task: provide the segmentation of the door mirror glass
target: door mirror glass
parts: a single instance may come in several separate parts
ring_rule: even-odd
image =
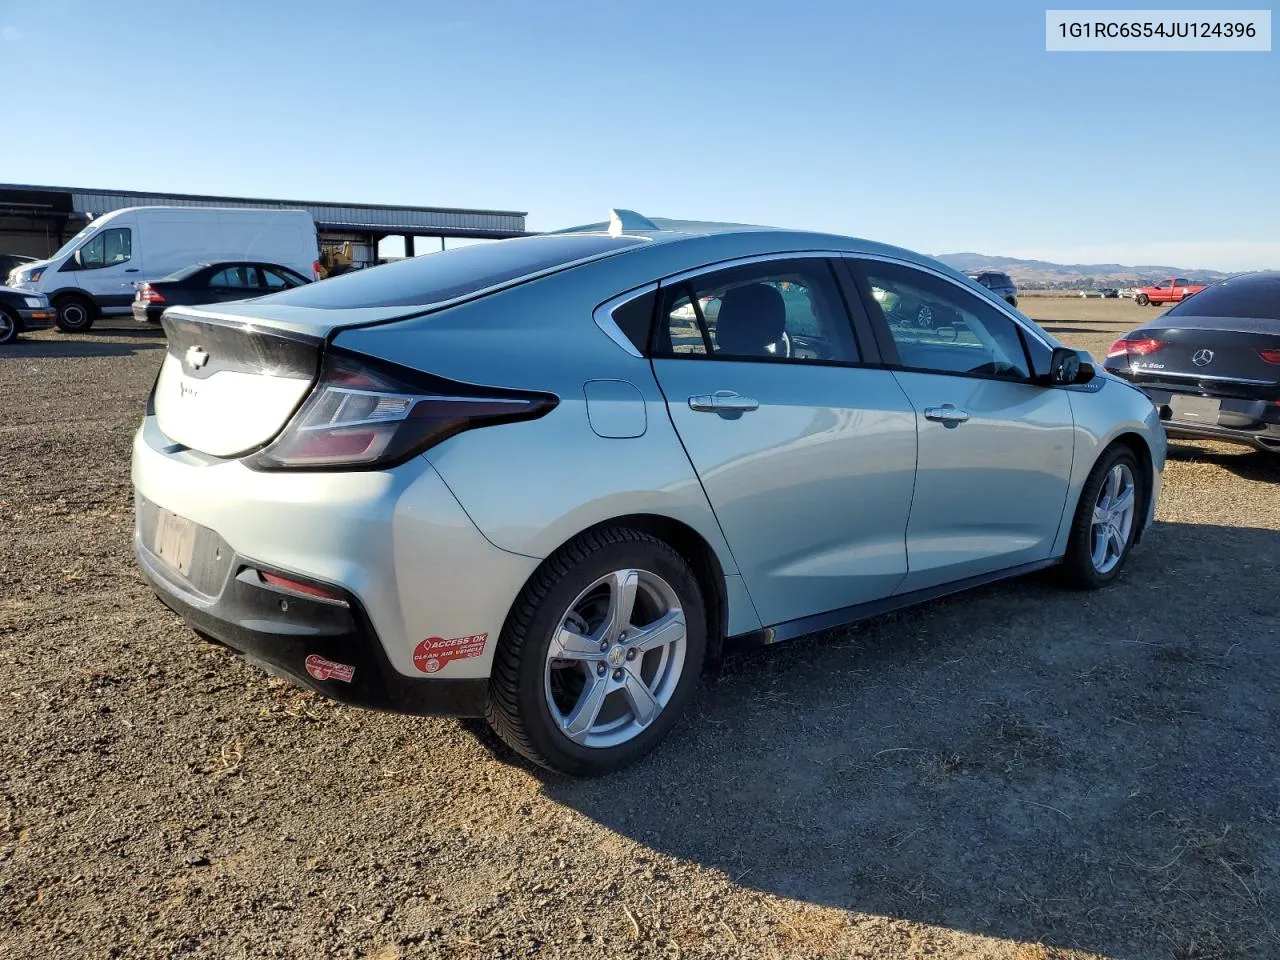
[[[1087,356],[1074,349],[1059,347],[1053,350],[1048,377],[1051,384],[1063,386],[1067,385],[1085,383],[1094,377],[1094,369],[1091,363],[1087,362]]]

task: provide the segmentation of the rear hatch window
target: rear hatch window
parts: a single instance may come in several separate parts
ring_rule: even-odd
[[[548,235],[477,244],[407,259],[370,270],[358,271],[268,297],[259,302],[330,310],[402,306],[425,306],[464,297],[492,287],[599,256],[621,251],[645,241],[639,238],[592,235]]]

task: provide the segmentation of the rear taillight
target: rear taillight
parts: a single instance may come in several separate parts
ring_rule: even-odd
[[[1259,351],[1259,355],[1266,363],[1280,365],[1280,348],[1274,349],[1267,349]]]
[[[1165,342],[1154,338],[1123,338],[1114,342],[1108,351],[1107,359],[1127,355],[1143,356],[1155,352],[1164,346]]]
[[[542,417],[559,402],[553,395],[463,384],[334,349],[326,355],[320,379],[279,437],[266,448],[246,459],[245,464],[256,469],[366,469],[393,466],[465,430]]]
[[[164,296],[158,291],[154,289],[150,283],[144,282],[138,286],[138,299],[148,303],[161,303],[166,302]]]
[[[319,280],[321,277],[321,261],[317,259],[313,263],[313,280]]]

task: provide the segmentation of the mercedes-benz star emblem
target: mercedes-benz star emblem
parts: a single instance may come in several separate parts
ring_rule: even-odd
[[[1199,349],[1192,357],[1193,363],[1202,367],[1207,365],[1212,361],[1214,354],[1212,350],[1206,349]]]
[[[185,354],[185,363],[193,370],[198,370],[207,364],[210,358],[210,354],[199,345],[189,347]]]

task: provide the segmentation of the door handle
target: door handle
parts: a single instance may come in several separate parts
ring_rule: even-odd
[[[923,413],[926,419],[942,423],[949,427],[953,427],[969,420],[969,415],[964,411],[957,408],[952,404],[946,403],[939,407],[926,407]]]
[[[139,272],[139,268],[126,268],[125,272],[132,273],[134,273]]]
[[[759,402],[752,398],[742,396],[733,391],[721,390],[712,395],[697,395],[689,397],[688,404],[691,410],[702,412],[712,412],[724,414],[738,414],[758,410]]]

